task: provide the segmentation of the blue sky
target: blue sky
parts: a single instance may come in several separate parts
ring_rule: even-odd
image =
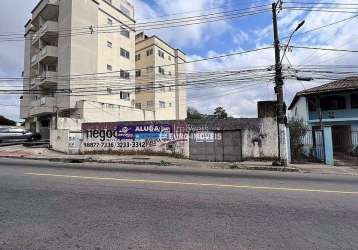
[[[188,60],[199,59],[207,57],[258,48],[272,45],[272,33],[271,14],[269,13],[235,19],[177,28],[150,31],[146,33],[158,35],[175,47],[179,48],[187,54]],[[222,106],[227,109],[230,114],[236,117],[254,117],[256,113],[256,104],[257,100],[274,99],[272,83],[264,82],[258,87],[253,87],[235,92],[225,88],[203,88],[199,90],[189,90],[189,105],[198,108],[201,112],[210,113],[217,106]],[[149,18],[171,15],[165,19],[207,14],[209,8],[211,13],[246,8],[254,5],[271,4],[271,1],[261,0],[175,0],[130,0],[136,6],[136,18],[143,22]],[[358,49],[358,38],[357,19],[294,38],[291,43],[308,46],[315,46],[350,49]],[[279,25],[282,36],[289,34],[301,20],[305,19],[306,23],[301,32],[352,16],[352,14],[334,13],[311,13],[303,11],[293,11],[283,10],[279,15]],[[23,32],[23,26],[30,16],[30,12],[38,0],[2,0],[2,7],[0,11],[0,33]],[[218,69],[233,68],[246,68],[274,64],[273,51],[270,50],[243,56],[237,56],[214,61],[209,61],[188,66],[188,70],[194,71],[199,70],[214,71]],[[295,49],[287,55],[292,64],[357,64],[358,60],[356,56],[348,53],[343,55],[332,52],[315,52]],[[22,71],[23,57],[23,43],[19,42],[0,43],[0,76],[20,76]],[[309,83],[299,83],[295,81],[288,81],[285,87],[285,101],[290,102],[295,92],[322,83],[317,81]],[[18,107],[3,107],[0,114],[19,120]],[[0,96],[1,104],[19,105],[18,97]],[[355,1],[347,1],[336,0],[329,2],[352,3]],[[220,96],[225,90],[229,95]],[[188,13],[172,16],[173,13]]]

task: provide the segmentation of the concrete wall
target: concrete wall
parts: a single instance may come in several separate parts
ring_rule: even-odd
[[[185,122],[177,121],[176,122],[168,121],[161,122],[150,121],[146,122],[137,122],[93,123],[85,123],[82,125],[83,141],[81,148],[81,153],[109,153],[116,154],[120,153],[147,154],[161,154],[185,157],[189,157],[189,145],[187,129],[187,125]]]
[[[296,103],[292,108],[291,110],[290,117],[293,118],[300,120],[302,119],[305,123],[308,123],[309,117],[308,107],[307,102],[307,98],[305,97],[299,97],[298,101]]]
[[[69,139],[70,131],[68,130],[55,130],[51,129],[50,134],[50,144],[53,150],[64,153],[68,154],[69,152]]]

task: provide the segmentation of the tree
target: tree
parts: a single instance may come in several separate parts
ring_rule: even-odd
[[[0,115],[0,125],[11,126],[16,126],[16,122],[12,120],[8,119],[5,117]]]
[[[187,119],[192,120],[199,120],[203,118],[203,114],[202,114],[196,109],[192,107],[188,107],[187,112]]]
[[[217,107],[214,112],[214,116],[218,119],[227,119],[228,117],[228,115],[226,111],[223,107]]]
[[[292,159],[297,161],[301,160],[304,156],[303,147],[304,147],[303,140],[309,130],[309,128],[303,121],[303,120],[296,119],[292,119],[288,122],[288,126],[290,131],[290,137],[292,153]]]

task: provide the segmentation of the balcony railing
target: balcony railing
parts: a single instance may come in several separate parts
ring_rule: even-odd
[[[39,37],[39,32],[37,32],[33,34],[32,37],[32,44],[34,44],[38,41]]]
[[[53,61],[57,60],[57,47],[55,46],[47,46],[43,48],[42,48],[39,54],[39,61],[47,60],[48,61]]]
[[[57,98],[53,97],[44,96],[39,99],[34,101],[31,101],[30,105],[31,107],[29,111],[30,114],[29,115],[31,116],[39,114],[52,113],[54,113],[54,111],[56,104],[56,99]]]
[[[41,37],[45,39],[51,40],[52,39],[56,39],[56,35],[58,34],[58,22],[52,21],[47,21],[40,29],[39,33],[39,37]]]

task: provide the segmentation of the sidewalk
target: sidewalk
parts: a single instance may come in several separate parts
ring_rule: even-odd
[[[28,148],[21,145],[0,147],[0,158],[12,158],[38,160],[47,160],[56,162],[79,163],[85,162],[102,163],[111,163],[135,165],[153,165],[166,167],[171,166],[198,168],[229,169],[254,170],[297,172],[306,173],[328,174],[347,175],[358,175],[358,167],[331,167],[320,164],[292,164],[287,168],[283,169],[282,167],[273,167],[271,162],[267,162],[250,161],[235,163],[209,162],[203,162],[184,159],[180,159],[164,156],[127,155],[67,155],[44,148]]]

